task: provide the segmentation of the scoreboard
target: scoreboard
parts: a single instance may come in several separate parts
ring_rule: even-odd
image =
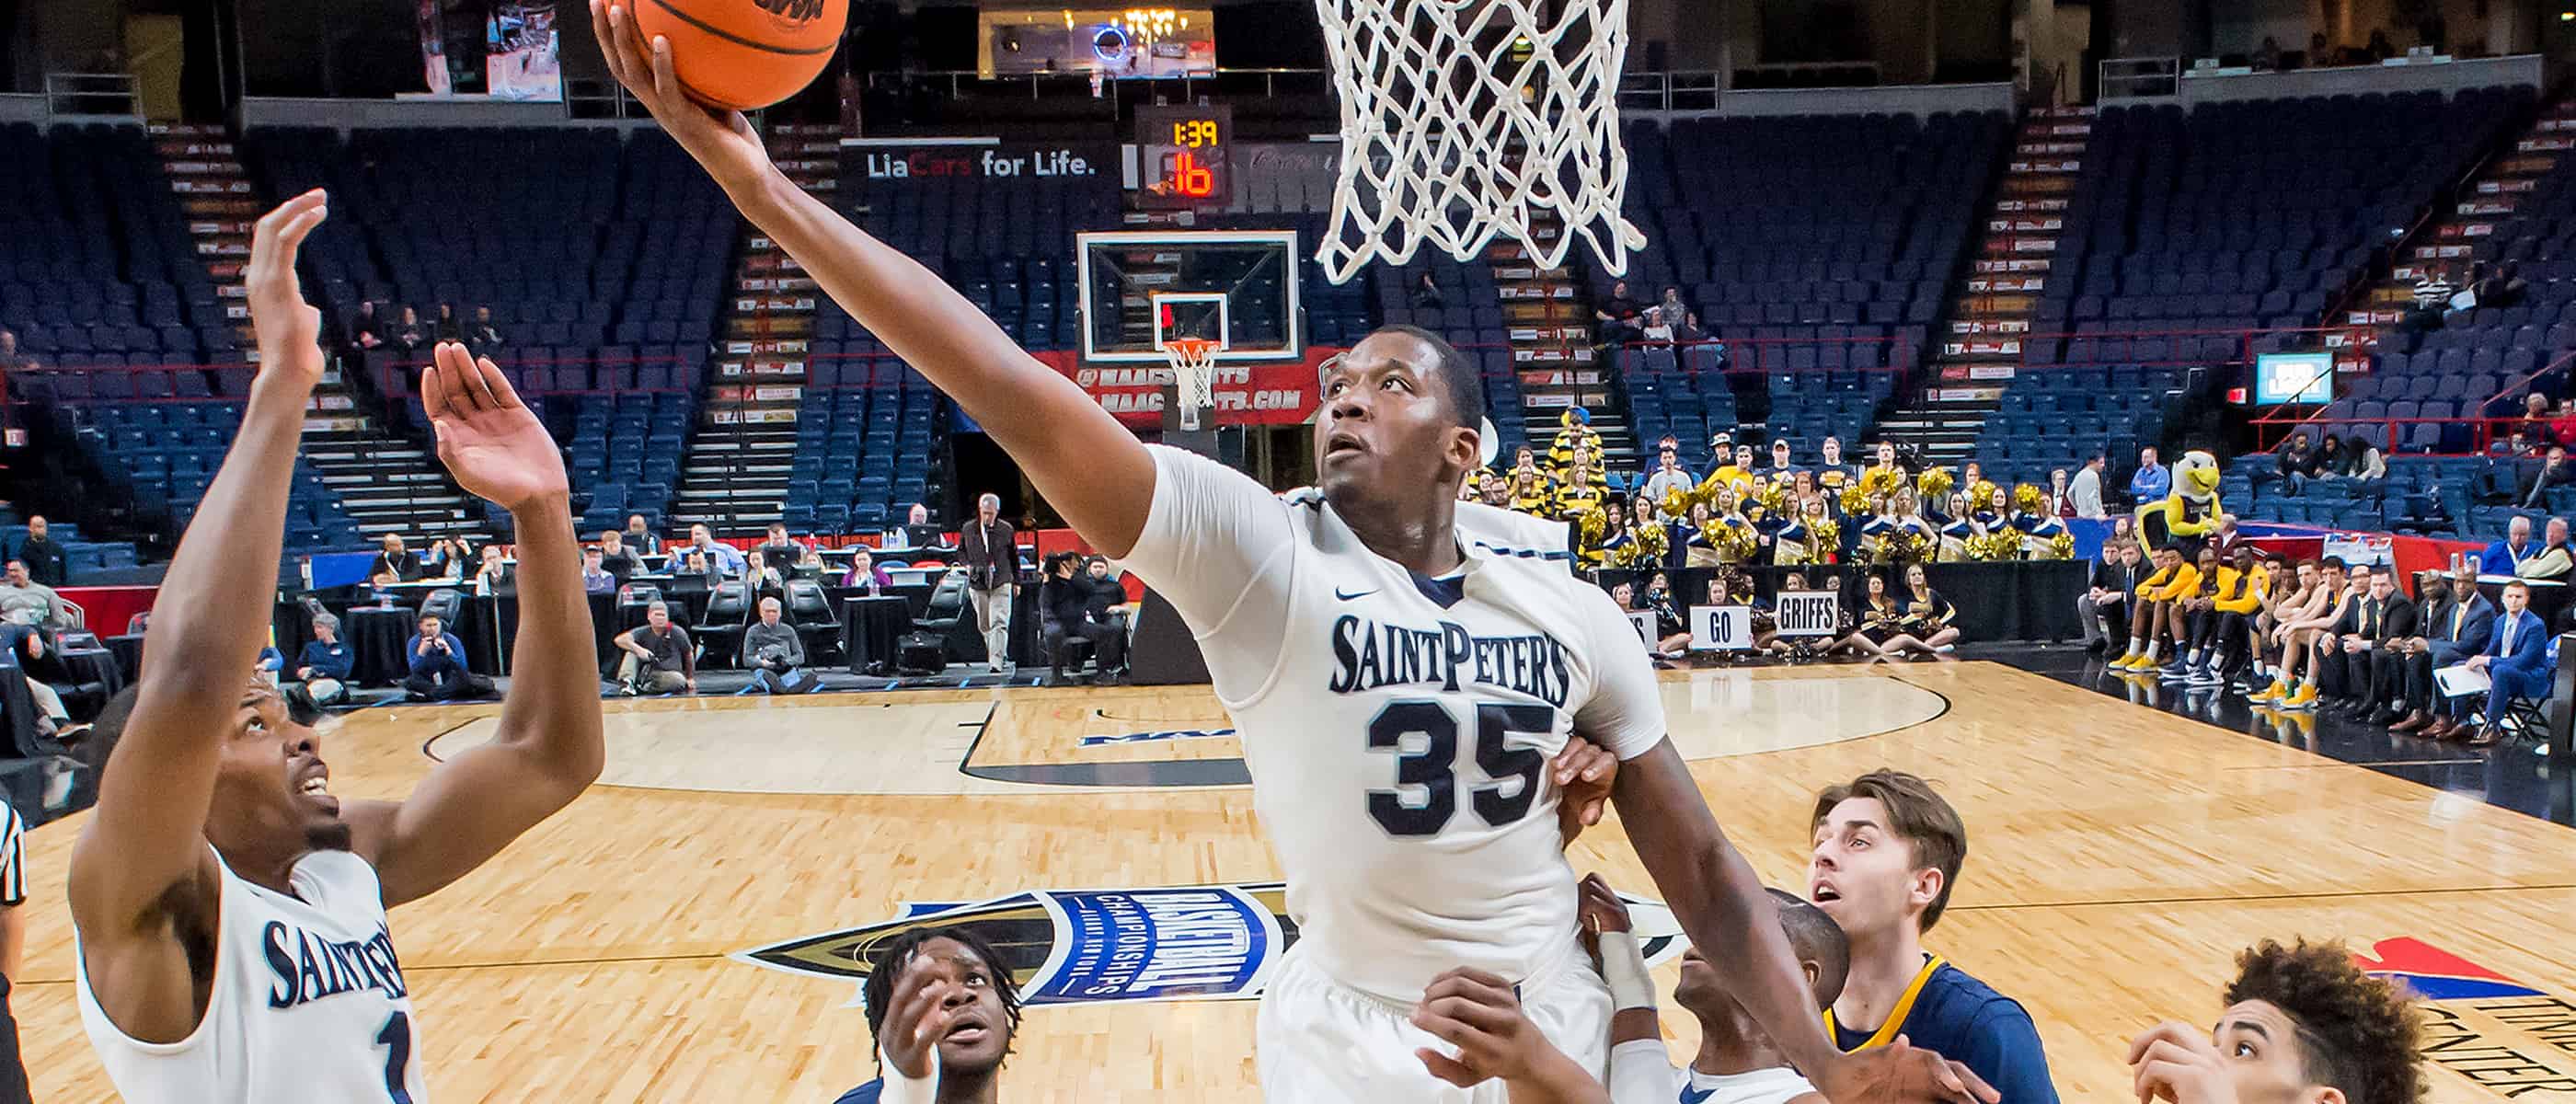
[[[1141,106],[1136,109],[1134,139],[1138,159],[1132,202],[1139,209],[1191,209],[1223,207],[1231,199],[1231,109],[1227,105],[1185,106]]]

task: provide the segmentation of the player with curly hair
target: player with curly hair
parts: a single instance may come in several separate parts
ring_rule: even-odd
[[[965,927],[936,927],[907,932],[874,951],[875,963],[863,988],[867,1022],[878,1047],[881,1077],[845,1093],[834,1104],[947,1104],[994,1101],[999,1095],[998,1073],[1009,1057],[1023,1011],[1015,977],[999,951],[977,933]]]
[[[2160,1098],[2175,1104],[2418,1104],[2426,1089],[2420,1066],[2420,1019],[2412,998],[2395,984],[2363,973],[2341,943],[2284,945],[2268,940],[2238,955],[2239,973],[2223,993],[2228,1005],[2205,1040],[2196,1027],[2173,1020],[2159,1025],[2134,1039],[2130,1053],[2138,1099]]]

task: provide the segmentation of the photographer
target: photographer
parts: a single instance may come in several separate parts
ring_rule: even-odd
[[[776,597],[763,597],[758,604],[758,619],[744,629],[739,660],[742,667],[753,672],[751,681],[737,694],[808,694],[819,687],[819,677],[803,669],[807,657],[798,632],[782,622],[783,607]]]
[[[473,673],[465,666],[465,647],[454,634],[444,631],[440,617],[425,614],[418,619],[418,634],[410,641],[407,650],[409,674],[402,685],[414,700],[436,702],[488,697],[495,693],[491,679]]]

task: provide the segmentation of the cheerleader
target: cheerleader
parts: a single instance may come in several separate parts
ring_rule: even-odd
[[[1631,499],[1632,513],[1629,528],[1632,550],[1629,567],[1654,567],[1665,566],[1671,543],[1671,529],[1660,516],[1655,503],[1643,494],[1638,494]]]
[[[1904,617],[1899,623],[1904,632],[1884,644],[1889,652],[1912,651],[1927,655],[1944,654],[1953,651],[1961,632],[1953,623],[1956,616],[1956,608],[1929,585],[1926,568],[1918,563],[1905,567]]]
[[[1705,501],[1696,500],[1691,504],[1684,543],[1684,567],[1689,568],[1709,568],[1719,566],[1721,562],[1710,504]]]
[[[1938,540],[1937,562],[1956,562],[1968,559],[1967,540],[1982,534],[1977,522],[1968,509],[1967,495],[1954,493],[1950,496],[1948,514],[1936,531]]]
[[[1674,600],[1667,574],[1659,569],[1649,577],[1643,608],[1655,613],[1658,637],[1657,654],[1662,659],[1677,660],[1686,655],[1690,637],[1687,625]]]
[[[1586,512],[1577,522],[1580,535],[1577,557],[1580,566],[1596,570],[1609,565],[1612,554],[1622,552],[1629,540],[1626,524],[1627,512],[1616,503],[1602,503]]]
[[[1907,636],[1904,630],[1905,606],[1889,591],[1885,574],[1873,571],[1865,575],[1864,594],[1858,610],[1858,627],[1840,640],[1835,648],[1874,658],[1887,658],[1890,654],[1888,642]]]
[[[1982,535],[1991,535],[2001,531],[2008,526],[2011,510],[2006,490],[2001,485],[1988,485],[1985,501],[1978,504],[1973,516]]]
[[[1771,652],[1784,650],[1777,632],[1777,619],[1771,603],[1757,596],[1750,578],[1739,570],[1728,568],[1720,570],[1706,585],[1706,603],[1712,606],[1740,606],[1748,609],[1752,640],[1752,652]],[[1788,578],[1799,579],[1803,577],[1793,571]]]

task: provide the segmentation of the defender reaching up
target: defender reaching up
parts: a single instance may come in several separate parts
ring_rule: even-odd
[[[298,245],[326,216],[319,190],[291,199],[257,222],[246,282],[262,358],[238,435],[171,564],[152,611],[149,645],[158,660],[101,718],[89,743],[103,753],[99,803],[74,852],[68,890],[78,938],[79,998],[84,1024],[117,1090],[132,1102],[427,1101],[407,986],[386,925],[386,910],[449,885],[576,797],[600,772],[604,748],[590,625],[561,456],[543,428],[490,361],[472,362],[459,344],[440,344],[422,387],[442,458],[463,488],[507,506],[516,527],[522,612],[510,690],[493,741],[438,766],[405,802],[342,801],[331,795],[320,735],[290,718],[283,698],[250,674],[266,635],[267,609],[306,404],[323,370],[316,311],[302,300],[293,270]]]

